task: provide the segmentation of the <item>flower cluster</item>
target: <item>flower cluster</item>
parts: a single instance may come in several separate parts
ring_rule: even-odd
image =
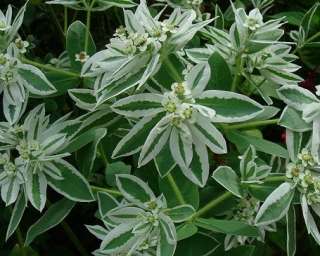
[[[83,66],[82,71],[82,76],[95,78],[94,94],[97,99],[97,106],[112,98],[137,85],[139,88],[158,70],[161,65],[161,59],[165,59],[171,53],[177,51],[186,45],[198,31],[206,25],[211,22],[211,20],[195,23],[196,15],[193,10],[189,10],[182,12],[179,8],[175,9],[167,19],[160,21],[160,14],[154,17],[150,13],[145,1],[142,0],[134,13],[130,10],[124,10],[125,26],[117,29],[106,50],[100,51],[89,58]]]
[[[260,206],[260,201],[254,198],[249,196],[250,197],[245,197],[240,199],[237,205],[234,209],[232,216],[234,220],[237,220],[246,223],[250,225],[254,225],[256,216]],[[242,245],[249,244],[257,240],[263,242],[265,238],[265,235],[267,231],[271,232],[275,231],[275,224],[270,225],[259,226],[260,237],[255,238],[244,236],[237,236],[227,235],[224,242],[225,250],[229,250],[235,247]]]
[[[90,232],[97,236],[102,242],[100,248],[94,253],[97,255],[153,255],[156,250],[159,255],[170,256],[174,254],[177,242],[176,231],[174,223],[182,222],[191,217],[194,212],[193,206],[187,205],[181,205],[171,209],[167,207],[166,198],[162,195],[156,197],[148,185],[138,178],[131,175],[117,175],[117,186],[124,198],[124,200],[120,202],[107,193],[99,193],[98,195],[100,216],[105,224],[106,228],[99,226],[87,226]]]
[[[141,150],[138,166],[144,165],[164,152],[164,150],[170,151],[173,158],[180,168],[186,177],[196,184],[201,186],[205,185],[209,175],[209,162],[208,158],[207,147],[213,152],[219,154],[227,153],[226,142],[220,131],[215,127],[213,123],[228,123],[239,122],[249,120],[261,113],[263,107],[256,102],[245,96],[230,92],[213,90],[205,90],[210,78],[210,69],[208,64],[198,64],[192,68],[186,76],[185,81],[174,83],[171,87],[171,91],[166,91],[162,94],[158,93],[142,93],[119,100],[111,106],[113,111],[124,116],[136,118],[143,117],[122,140],[118,144],[113,153],[113,157],[129,155]],[[239,106],[246,106],[244,112],[235,115],[226,109],[229,101]],[[130,146],[141,131],[148,134],[144,143],[133,148]],[[165,147],[169,141],[169,148]],[[160,174],[163,176],[168,172]]]
[[[78,121],[67,121],[64,117],[49,125],[49,116],[45,115],[44,107],[41,105],[30,111],[22,125],[12,125],[9,123],[0,122],[0,132],[1,144],[0,151],[7,152],[1,155],[0,159],[1,171],[0,175],[2,198],[7,205],[14,203],[18,196],[20,191],[26,192],[26,196],[33,206],[40,211],[44,208],[46,200],[46,192],[48,183],[54,189],[70,198],[73,196],[66,195],[59,185],[60,181],[66,179],[66,173],[71,171],[79,176],[78,172],[70,165],[63,158],[70,154],[66,152],[62,152],[63,148],[67,146],[71,135],[68,135],[66,131],[68,127],[76,125]],[[87,186],[85,179],[81,177],[81,181]],[[23,189],[19,190],[22,185]]]
[[[207,49],[201,48],[187,49],[186,52],[189,58],[194,62],[198,63],[206,60],[215,52],[219,53],[229,64],[231,68],[236,68],[238,73],[245,77],[254,88],[258,88],[267,80],[277,86],[296,83],[303,80],[297,75],[293,73],[301,67],[293,63],[297,58],[295,55],[290,53],[291,47],[285,42],[279,41],[285,32],[281,28],[283,19],[271,20],[264,22],[263,17],[259,9],[253,9],[247,14],[243,8],[236,9],[233,5],[233,9],[235,16],[235,22],[231,27],[229,33],[214,27],[207,27],[204,33],[212,42],[212,45],[208,44]],[[268,96],[259,89],[257,90],[265,100]],[[256,71],[264,78],[257,81]],[[270,99],[267,99],[267,102],[271,103]]]
[[[305,148],[298,154],[298,161],[294,163],[289,163],[287,166],[286,177],[294,182],[297,186],[300,192],[301,193],[306,195],[307,199],[309,205],[316,204],[320,204],[320,176],[312,169],[319,163],[316,163],[309,149]]]

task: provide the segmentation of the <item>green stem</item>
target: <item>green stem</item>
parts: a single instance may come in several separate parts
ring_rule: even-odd
[[[22,234],[22,233],[19,227],[17,227],[16,232],[16,234],[19,246],[21,250],[22,254],[22,256],[27,256],[24,245],[24,241],[23,243],[24,240]]]
[[[91,189],[95,192],[105,192],[111,194],[115,196],[120,196],[122,195],[121,192],[117,191],[119,190],[104,188],[100,187],[92,185],[91,184]]]
[[[272,177],[268,177],[263,180],[266,182],[272,182],[283,181],[287,181],[287,177],[285,176],[270,176]]]
[[[180,204],[184,204],[186,203],[180,190],[171,174],[168,174],[167,177],[169,183],[176,197]]]
[[[183,80],[182,76],[178,73],[176,69],[168,57],[166,57],[162,59],[162,63],[166,66],[170,76],[177,82],[182,82]]]
[[[276,124],[278,123],[280,119],[269,119],[271,120],[255,121],[241,124],[229,125],[227,126],[226,124],[223,128],[223,129],[228,130],[247,129],[250,129],[255,128],[261,126],[266,126]]]
[[[234,92],[235,92],[239,83],[241,78],[242,66],[242,53],[239,53],[239,54],[236,59],[236,68],[233,81],[231,87],[231,91]]]
[[[81,256],[89,256],[89,255],[86,251],[86,250],[79,239],[78,238],[74,233],[69,225],[64,221],[60,223],[62,224],[61,225],[67,235],[72,242],[74,244]]]
[[[90,34],[91,20],[91,14],[92,10],[95,0],[92,0],[92,2],[88,9],[87,10],[86,27],[85,41],[84,50],[86,52],[88,51],[89,39]]]
[[[320,31],[318,32],[306,40],[301,46],[296,48],[293,52],[294,55],[296,53],[307,44],[311,42],[317,38],[320,37]]]
[[[67,36],[68,24],[68,11],[67,7],[64,7],[64,33],[65,37]]]
[[[65,75],[73,77],[80,77],[79,74],[69,71],[54,67],[54,66],[44,64],[40,63],[27,59],[24,57],[22,57],[21,60],[24,63],[32,65],[44,70],[51,71]]]
[[[49,10],[57,27],[59,32],[61,36],[60,39],[61,37],[61,41],[64,46],[65,44],[65,36],[64,31],[58,19],[52,6],[50,4],[49,6]]]
[[[102,159],[105,165],[105,168],[106,170],[109,163],[104,150],[102,145],[100,143],[99,146],[99,151]]]
[[[83,246],[81,242],[78,238],[74,233],[68,223],[65,220],[60,223],[61,226],[64,230],[66,234],[70,240],[74,245],[76,249],[77,249],[81,256],[89,256],[89,255],[86,251],[86,250]],[[47,199],[46,204],[47,208],[48,208],[53,204],[48,200],[50,199]]]
[[[190,218],[195,219],[199,217],[206,214],[207,212],[211,210],[218,205],[227,199],[232,196],[232,193],[228,191],[218,197],[214,199],[207,204],[202,208],[195,213],[195,214]]]

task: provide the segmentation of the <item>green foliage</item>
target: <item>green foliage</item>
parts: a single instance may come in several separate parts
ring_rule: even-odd
[[[14,1],[13,6],[3,0],[0,5],[0,94],[2,101],[0,116],[0,255],[71,255],[89,256],[91,249],[94,256],[206,256],[317,255],[320,243],[319,219],[320,213],[320,87],[316,86],[319,72],[320,4],[314,1],[238,0],[234,2],[201,0],[90,0]]]

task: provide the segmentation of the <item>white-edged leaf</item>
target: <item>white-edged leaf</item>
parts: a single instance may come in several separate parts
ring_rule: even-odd
[[[288,129],[286,129],[286,143],[288,152],[290,159],[292,162],[296,162],[298,154],[299,154],[301,150],[302,140],[302,133],[296,132],[294,132]]]
[[[201,142],[208,146],[211,151],[218,154],[223,154],[227,152],[227,147],[226,142],[223,136],[219,130],[206,118],[201,115],[197,115],[197,120],[194,124],[190,125],[190,129],[192,133],[193,137],[197,137]]]
[[[296,252],[296,216],[294,206],[291,206],[286,216],[286,221],[287,235],[286,244],[287,252],[287,256],[294,256]]]
[[[136,95],[135,95],[124,98],[117,101],[112,106],[112,110],[118,114],[131,117],[143,117],[156,114],[164,111],[164,109],[162,105],[163,97],[162,95],[150,93],[144,93]]]
[[[143,209],[136,207],[132,206],[119,206],[111,210],[107,213],[107,217],[112,221],[117,224],[128,223],[132,223],[130,222],[136,221],[136,219],[145,214],[145,211]]]
[[[212,176],[217,182],[229,191],[236,196],[241,198],[243,193],[242,192],[241,184],[240,179],[233,169],[227,166],[219,166],[214,172]]]
[[[308,202],[307,204],[307,199],[305,195],[302,195],[301,198],[301,205],[304,219],[306,227],[308,231],[308,234],[311,234],[317,243],[319,246],[320,244],[320,234],[316,223],[309,209]]]
[[[212,119],[216,122],[230,123],[237,122],[243,122],[251,119],[255,117],[260,114],[263,110],[263,106],[246,96],[232,92],[226,91],[211,90],[207,90],[200,95],[197,100],[197,104],[208,107],[212,109],[216,112],[216,116]]]
[[[186,77],[186,81],[190,90],[191,90],[194,97],[196,97],[202,93],[206,87],[210,78],[210,66],[206,63],[200,63],[193,67],[187,75]]]
[[[19,67],[18,72],[20,76],[21,76],[25,83],[24,84],[30,92],[36,95],[39,95],[44,96],[52,94],[56,92],[56,89],[46,77],[42,71],[35,67],[31,65],[25,64],[20,64]]]
[[[6,241],[8,240],[15,231],[17,228],[22,218],[26,208],[27,204],[26,198],[24,193],[21,193],[18,198],[13,209],[8,227],[6,234]]]
[[[294,195],[295,190],[290,183],[285,182],[273,191],[267,198],[260,208],[255,220],[256,225],[267,225],[275,222],[281,219],[287,213]]]
[[[141,150],[141,151],[138,162],[138,166],[142,166],[144,165],[153,159],[157,156],[168,141],[171,131],[170,123],[169,125],[170,120],[164,117],[151,131],[144,144]]]
[[[103,240],[108,233],[109,231],[102,227],[98,225],[85,225],[89,232],[94,235],[94,236],[100,240]]]
[[[178,223],[183,222],[187,220],[195,213],[195,209],[190,205],[180,205],[173,208],[171,208],[165,211],[165,214],[169,216],[169,217],[173,222]]]
[[[150,188],[145,182],[138,178],[132,175],[122,174],[116,176],[116,180],[117,186],[120,191],[125,198],[129,201],[135,203],[145,203],[155,199],[155,195],[154,194]]]
[[[124,223],[119,225],[108,233],[106,237],[104,239],[100,247],[101,251],[106,254],[110,254],[118,252],[125,248],[130,248],[133,243],[135,238],[135,234],[131,232],[134,224],[132,224]]]
[[[277,91],[280,98],[281,99],[287,104],[292,107],[300,111],[304,109],[305,104],[311,104],[309,103],[319,102],[319,101],[313,93],[296,85],[287,85],[283,86]]]
[[[33,173],[33,170],[28,170],[26,186],[26,190],[28,198],[31,203],[35,208],[41,212],[44,209],[46,200],[47,180],[45,176],[42,172],[39,172]]]
[[[101,216],[102,219],[106,217],[107,213],[118,206],[118,201],[112,196],[108,193],[104,192],[98,192],[97,195],[99,212]]]
[[[130,131],[125,137],[123,137],[114,150],[112,154],[113,158],[126,156],[131,155],[139,151],[144,143],[145,143],[145,140],[155,125],[159,122],[163,115],[161,114],[157,114],[159,115],[145,117],[138,122]]]
[[[82,202],[90,202],[94,200],[92,192],[89,184],[87,180],[69,163],[62,159],[58,159],[52,163],[60,170],[62,178],[64,179],[56,180],[48,176],[47,177],[49,186],[67,198],[73,201]]]

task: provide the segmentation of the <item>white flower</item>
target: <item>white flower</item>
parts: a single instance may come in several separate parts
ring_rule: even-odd
[[[249,12],[249,15],[247,15],[244,24],[244,26],[248,28],[252,31],[254,31],[261,27],[263,24],[263,17],[259,10],[260,9],[254,9]]]
[[[90,56],[84,51],[81,51],[81,52],[75,55],[75,60],[79,62],[84,63],[88,60]]]
[[[296,180],[303,171],[303,166],[298,164],[290,163],[287,165],[286,176],[287,178]]]
[[[29,46],[30,45],[28,41],[24,41],[20,38],[17,38],[15,41],[15,45],[21,54],[23,54],[27,52],[27,49]]]
[[[298,154],[298,160],[299,158],[302,162],[303,166],[314,166],[315,164],[314,158],[313,157],[310,151],[306,148],[302,149],[301,153]]]

